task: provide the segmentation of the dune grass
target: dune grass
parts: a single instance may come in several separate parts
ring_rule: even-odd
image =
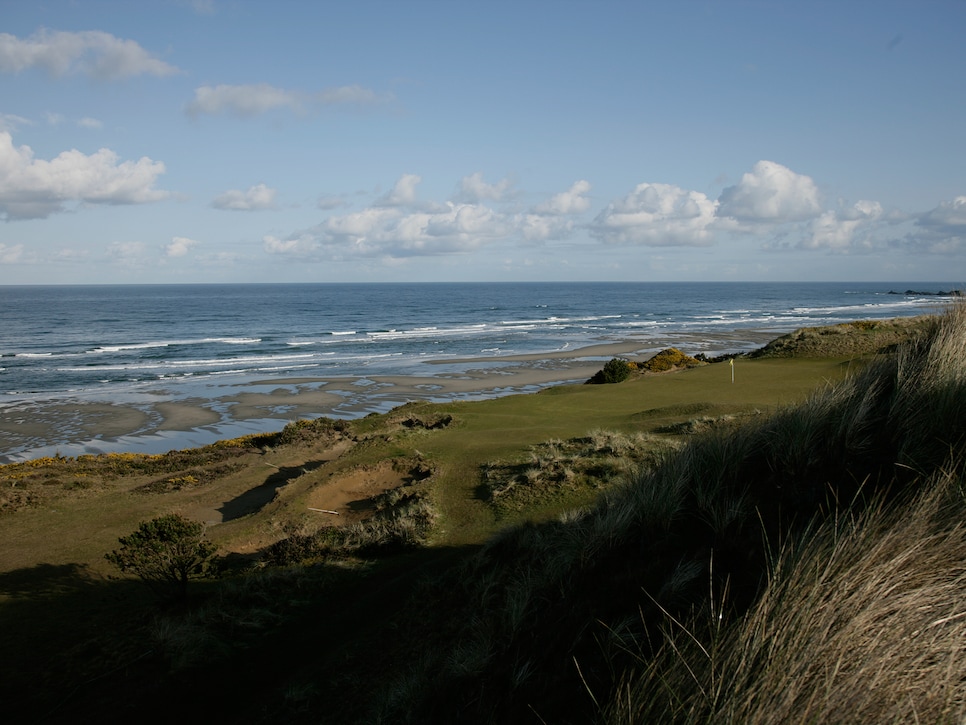
[[[601,721],[609,724],[650,722],[703,723],[872,722],[960,723],[966,715],[966,684],[963,680],[963,657],[966,646],[966,611],[961,594],[966,583],[966,535],[961,477],[940,473],[924,483],[923,490],[898,506],[879,501],[858,514],[825,520],[799,542],[789,542],[771,564],[767,584],[759,599],[741,618],[725,621],[715,615],[728,606],[726,600],[708,608],[706,620],[682,622],[668,615],[657,635],[662,645],[650,658],[641,658],[607,702]],[[627,639],[625,644],[631,656],[641,656],[640,643]]]
[[[966,422],[966,310],[957,307],[919,339],[786,408],[733,429],[713,430],[651,470],[643,468],[592,508],[554,521],[505,530],[447,584],[460,593],[440,596],[439,606],[464,623],[449,654],[434,661],[432,687],[407,685],[417,699],[387,705],[388,721],[510,722],[535,717],[547,722],[670,722],[899,721],[927,713],[929,722],[959,722],[966,704],[966,673],[961,658],[964,613],[958,595],[966,563],[962,529]],[[875,694],[855,696],[860,685]]]

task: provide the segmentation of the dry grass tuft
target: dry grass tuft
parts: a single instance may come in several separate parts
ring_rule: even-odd
[[[718,621],[692,622],[686,627],[669,616],[661,627],[664,641],[654,658],[640,660],[640,668],[622,684],[609,703],[603,721],[610,724],[656,721],[686,723],[885,722],[960,723],[966,715],[966,683],[962,665],[966,641],[966,607],[962,595],[966,582],[966,527],[963,523],[962,479],[940,474],[908,507],[878,505],[855,517],[827,521],[796,550],[792,545],[783,551],[758,602],[744,617],[725,627]]]

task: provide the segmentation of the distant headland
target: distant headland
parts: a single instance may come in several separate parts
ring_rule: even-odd
[[[891,289],[888,294],[895,295],[918,296],[930,296],[953,297],[961,297],[965,294],[963,290],[956,290],[932,292],[912,290],[907,290],[904,292],[898,292]]]

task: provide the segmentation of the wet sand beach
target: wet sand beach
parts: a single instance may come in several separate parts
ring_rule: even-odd
[[[671,345],[689,352],[750,349],[771,340],[775,334],[745,330],[738,333],[718,332],[713,336],[682,335],[601,343],[575,349],[502,356],[426,360],[426,375],[222,379],[216,382],[164,381],[111,392],[111,400],[94,392],[6,401],[0,409],[0,463],[52,455],[74,456],[91,453],[118,452],[157,453],[212,443],[218,440],[253,433],[278,430],[292,420],[322,416],[353,419],[374,412],[383,412],[412,400],[470,400],[533,392],[552,385],[584,382],[602,367],[604,361],[618,355],[641,360]]]

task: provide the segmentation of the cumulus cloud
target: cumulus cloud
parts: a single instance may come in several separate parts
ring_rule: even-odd
[[[173,258],[186,256],[189,250],[199,245],[201,242],[185,237],[179,237],[177,236],[172,238],[171,242],[164,247],[164,253],[166,257]]]
[[[966,196],[959,196],[949,201],[943,201],[935,208],[917,216],[914,223],[917,230],[907,238],[907,244],[919,252],[938,254],[950,254],[966,251]]]
[[[718,216],[731,218],[744,223],[779,223],[809,219],[821,213],[818,188],[809,176],[798,174],[780,164],[762,159],[754,165],[751,171],[744,174],[738,184],[724,189],[719,198]]]
[[[83,128],[94,130],[100,129],[103,127],[103,123],[99,120],[94,118],[89,117],[85,117],[78,120],[77,124]]]
[[[303,255],[314,250],[317,246],[309,236],[299,237],[295,237],[285,240],[280,239],[270,235],[263,237],[263,246],[266,252],[271,254],[290,255]]]
[[[808,236],[802,240],[799,246],[806,249],[827,249],[831,251],[846,251],[851,249],[872,247],[871,234],[873,223],[883,217],[883,210],[879,202],[863,200],[846,209],[825,211],[811,221]]]
[[[422,180],[420,176],[413,174],[403,174],[396,182],[390,191],[376,202],[376,206],[403,206],[415,204],[416,199],[416,188]]]
[[[706,246],[712,242],[711,226],[715,220],[716,203],[700,192],[686,190],[674,185],[654,183],[641,183],[624,198],[611,203],[596,217],[590,232],[603,242],[615,244],[635,244],[649,246]]]
[[[504,213],[483,201],[496,202],[504,199],[512,186],[509,180],[488,184],[479,172],[461,179],[459,200],[446,202],[420,201],[416,196],[421,177],[414,174],[403,174],[388,192],[361,210],[330,216],[314,227],[296,232],[286,238],[267,236],[262,239],[265,252],[294,258],[319,259],[377,258],[386,262],[412,257],[463,254],[485,246],[521,242],[535,243],[567,237],[578,228],[578,220],[573,217],[587,208],[585,195],[591,186],[585,181],[578,181],[565,191],[526,213]]]
[[[476,249],[491,240],[502,238],[507,232],[505,221],[497,212],[483,205],[448,202],[430,211],[407,211],[399,207],[370,207],[357,212],[329,218],[314,228],[297,233],[284,240],[266,236],[263,241],[265,250],[270,253],[294,256],[321,255],[335,259],[359,257],[394,259],[417,256],[431,256],[461,253]]]
[[[577,214],[587,211],[590,206],[590,202],[585,196],[591,189],[590,183],[585,180],[578,180],[567,191],[556,194],[548,200],[538,205],[534,210],[537,214],[545,214],[560,215]]]
[[[280,88],[264,83],[259,84],[203,86],[196,88],[194,98],[184,109],[189,116],[225,114],[243,118],[252,117],[279,108],[288,109],[297,113],[303,112],[307,106],[316,103],[326,106],[371,104],[386,100],[390,97],[356,85],[329,89],[316,93],[306,93],[301,91]]]
[[[10,133],[0,131],[0,215],[8,220],[15,219],[44,218],[63,209],[68,201],[110,204],[136,204],[156,201],[167,197],[168,193],[153,188],[158,176],[165,171],[165,164],[143,157],[137,161],[120,161],[114,151],[104,148],[88,156],[77,150],[66,151],[51,160],[35,159],[31,148],[27,146],[14,147]]]
[[[179,72],[177,68],[155,57],[134,41],[122,39],[101,31],[62,32],[42,29],[28,37],[22,39],[7,33],[0,33],[0,72],[17,73],[34,68],[39,68],[54,76],[82,74],[97,78],[110,80],[142,75],[168,76]]]
[[[570,235],[576,227],[574,220],[556,215],[530,213],[516,215],[513,219],[515,227],[526,241],[539,242],[564,238]]]
[[[245,211],[263,210],[275,208],[276,190],[268,187],[262,183],[251,187],[247,191],[235,190],[230,190],[218,196],[212,203],[213,208],[226,210]]]
[[[915,223],[924,228],[934,230],[942,234],[951,233],[961,233],[966,232],[966,196],[959,196],[950,201],[943,201],[935,208],[919,216]]]
[[[512,182],[505,178],[495,184],[490,184],[485,181],[481,172],[477,172],[465,177],[461,180],[458,198],[462,201],[469,202],[492,201],[500,201],[504,199],[512,187]]]

